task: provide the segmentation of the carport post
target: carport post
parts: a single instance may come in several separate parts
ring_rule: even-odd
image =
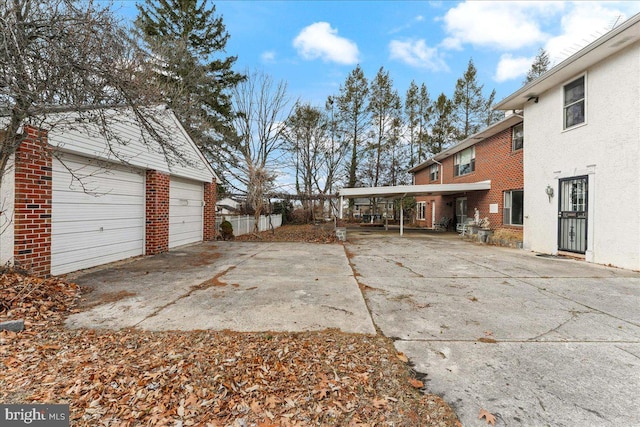
[[[400,199],[400,235],[402,238],[403,234],[403,201],[404,197],[403,195]]]
[[[340,198],[339,216],[340,219],[343,219],[343,212],[344,196],[341,195]]]

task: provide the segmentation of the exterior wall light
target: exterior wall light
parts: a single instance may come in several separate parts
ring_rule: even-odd
[[[549,203],[550,202],[554,195],[554,189],[549,185],[548,184],[545,190],[545,194],[546,193],[549,199]]]

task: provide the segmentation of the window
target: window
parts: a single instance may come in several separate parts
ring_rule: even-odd
[[[438,180],[439,176],[439,171],[438,164],[432,164],[430,168],[430,181],[434,181]]]
[[[515,151],[523,148],[523,140],[524,136],[523,129],[523,125],[522,123],[513,127],[512,143],[513,147],[513,151]]]
[[[585,122],[585,77],[583,76],[564,86],[564,129],[572,127]]]
[[[511,191],[506,191],[504,194],[503,223],[505,225],[523,225],[523,190],[513,190]]]
[[[416,206],[417,210],[417,215],[416,219],[419,220],[425,220],[426,206],[426,202],[417,202]]]
[[[475,147],[470,147],[456,154],[454,158],[454,176],[459,176],[469,174],[475,170]]]

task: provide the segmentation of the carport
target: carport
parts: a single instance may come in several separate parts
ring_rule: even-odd
[[[344,199],[359,198],[378,198],[391,199],[400,198],[401,200],[405,197],[410,196],[448,195],[476,191],[491,190],[491,180],[486,180],[472,183],[440,184],[411,185],[353,188],[344,188],[338,191],[340,198],[340,209],[339,218],[343,219],[343,211]],[[404,226],[403,209],[400,209],[400,236],[403,236],[403,230]]]

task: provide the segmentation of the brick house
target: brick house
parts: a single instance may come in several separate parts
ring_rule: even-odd
[[[489,217],[491,229],[507,229],[522,234],[524,185],[523,176],[523,117],[517,114],[511,114],[500,121],[453,146],[409,170],[414,176],[414,185],[440,185],[444,188],[451,184],[458,184],[490,181],[490,189],[458,192],[436,192],[416,196],[417,206],[416,222],[422,226],[431,228],[444,217],[453,219],[451,225],[463,223],[473,216],[477,207],[481,218]]]
[[[152,113],[159,117],[156,131],[170,140],[177,153],[173,158],[152,142],[142,127],[123,110],[104,110],[105,116],[113,118],[112,133],[120,136],[116,141],[88,127],[53,126],[49,132],[28,125],[23,126],[23,140],[3,178],[1,191],[2,211],[0,218],[0,260],[1,264],[15,263],[41,276],[57,275],[135,256],[157,254],[178,246],[215,238],[215,209],[217,176],[170,109],[159,108]],[[56,117],[59,123],[65,118]]]

